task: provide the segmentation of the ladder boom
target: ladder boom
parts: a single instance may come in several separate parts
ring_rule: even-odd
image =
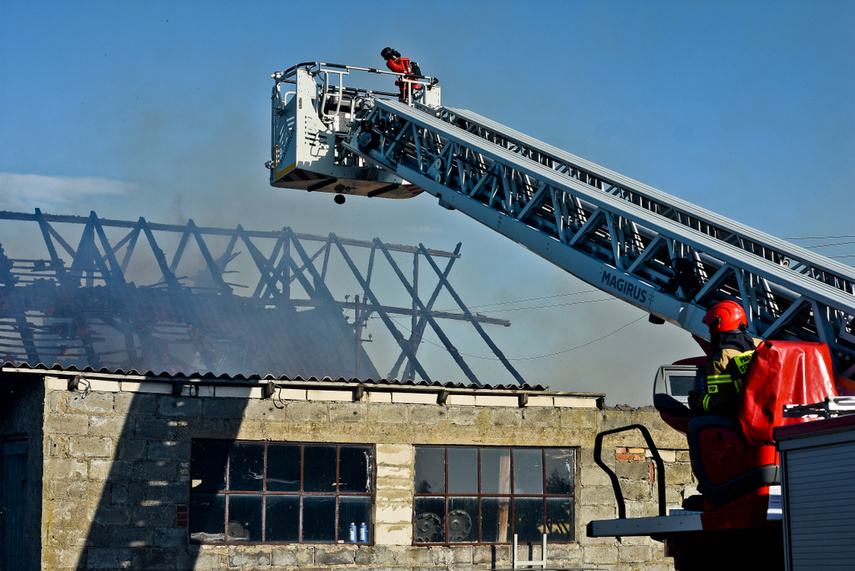
[[[441,106],[437,80],[424,77],[420,95],[401,102],[382,92],[344,87],[343,78],[356,70],[378,75],[378,70],[328,64],[303,64],[274,76],[271,185],[405,199],[426,191],[447,208],[457,209],[590,284],[705,339],[709,333],[701,321],[708,307],[726,298],[740,301],[749,317],[750,332],[758,337],[823,342],[831,347],[837,373],[855,379],[855,269],[692,204],[559,149],[467,110]],[[285,83],[297,85],[294,92],[282,91]],[[318,147],[321,135],[328,142]]]
[[[739,299],[749,315],[753,335],[828,342],[847,373],[855,364],[855,334],[852,321],[855,314],[855,273],[852,269],[574,157],[498,124],[459,110],[411,105],[398,101],[377,99],[364,124],[374,126],[372,144],[359,146],[359,128],[344,143],[345,148],[437,197],[442,205],[459,210],[593,285],[703,338],[709,335],[701,320],[707,308],[721,299]]]
[[[492,121],[471,111],[447,107],[440,110],[439,118],[515,152],[600,189],[608,193],[718,239],[775,262],[786,265],[795,271],[809,275],[827,283],[841,282],[841,288],[852,293],[855,274],[853,268],[727,218],[644,184]]]

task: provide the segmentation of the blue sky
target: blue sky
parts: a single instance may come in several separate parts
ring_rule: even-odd
[[[388,44],[420,63],[423,72],[440,78],[445,104],[469,109],[625,175],[779,237],[841,236],[845,238],[794,241],[806,246],[855,241],[855,2],[589,1],[324,2],[140,2],[0,2],[0,209],[75,214],[174,222],[275,229],[286,225],[301,231],[451,249],[461,240],[463,258],[452,273],[452,282],[470,304],[517,310],[491,314],[512,320],[512,328],[490,333],[529,381],[564,390],[607,392],[607,403],[647,404],[657,365],[698,353],[688,336],[673,326],[650,326],[638,311],[593,291],[589,287],[458,213],[444,211],[427,196],[405,201],[351,198],[344,207],[335,207],[330,197],[268,187],[270,73],[307,60],[380,67],[379,51]],[[816,250],[848,264],[855,263],[852,243]],[[462,341],[461,352],[486,357],[486,347]],[[473,358],[470,365],[491,374],[495,362]]]

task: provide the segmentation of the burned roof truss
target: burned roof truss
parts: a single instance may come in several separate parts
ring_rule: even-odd
[[[481,383],[439,323],[453,320],[470,325],[518,384],[525,382],[485,332],[484,325],[510,325],[507,321],[472,314],[452,286],[448,276],[460,253],[460,243],[453,252],[340,237],[298,233],[287,227],[274,231],[198,226],[191,220],[181,225],[99,218],[93,211],[89,216],[51,215],[36,209],[34,213],[0,212],[3,228],[0,256],[0,355],[10,362],[191,374],[195,373],[383,378],[366,351],[365,342],[387,343],[388,378],[435,380],[418,353],[429,329],[470,383]],[[437,310],[439,300],[453,300],[454,310]]]

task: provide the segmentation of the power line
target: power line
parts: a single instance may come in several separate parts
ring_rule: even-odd
[[[559,307],[563,307],[608,301],[617,301],[619,298],[611,297],[606,298],[596,299],[576,302],[571,302],[555,304],[514,308],[490,310],[479,312],[479,314],[488,314],[504,312],[539,309]]]
[[[851,238],[855,238],[855,235],[829,235],[827,236],[812,236],[798,237],[794,237],[784,238],[787,240],[805,240],[828,239]]]
[[[823,236],[812,236],[794,237],[786,238],[786,240],[796,241],[797,240],[834,240],[850,238],[855,238],[855,235],[825,235]],[[806,249],[815,249],[848,245],[855,244],[855,241],[850,241],[837,242],[833,242],[822,244],[807,245],[802,247]],[[829,255],[828,258],[833,259],[855,258],[855,255],[850,255]]]
[[[845,241],[843,242],[837,242],[824,244],[820,244],[805,246],[804,245],[805,249],[814,249],[826,247],[840,246],[842,245],[855,244],[855,241]]]
[[[567,349],[549,354],[531,357],[517,358],[511,358],[510,361],[522,361],[535,360],[543,358],[551,357],[571,352],[591,345],[618,333],[624,329],[648,317],[645,315],[625,324],[613,331],[607,334],[572,348]]]
[[[521,303],[533,301],[537,301],[562,297],[572,296],[589,293],[600,293],[601,290],[593,289],[574,292],[522,299],[479,305],[470,305],[466,307],[469,309],[478,309],[488,307],[507,305],[517,303]],[[441,310],[444,311],[453,311],[460,308],[454,307],[456,308]]]
[[[474,312],[473,315],[477,317],[479,316],[484,317],[497,313],[543,309],[547,308],[566,307],[594,303],[614,301],[618,301],[618,298],[613,297],[606,298],[564,303],[536,306],[532,306],[516,308],[500,309]],[[374,320],[382,318],[378,315],[371,314],[368,318],[368,320]],[[443,311],[450,312],[454,310],[445,310]]]
[[[584,348],[596,343],[616,334],[630,326],[648,317],[644,315],[598,338],[586,342],[580,345],[573,347],[564,350],[537,356],[512,358],[506,357],[508,361],[528,361],[551,357],[564,354]],[[459,352],[459,355],[480,360],[499,361],[499,359],[494,357],[488,357]],[[446,349],[445,347],[431,341],[423,338],[422,341],[441,349]],[[400,324],[393,318],[396,323],[406,331],[411,331],[407,327]]]

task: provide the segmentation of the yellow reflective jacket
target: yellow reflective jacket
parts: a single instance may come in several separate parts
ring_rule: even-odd
[[[742,381],[755,350],[743,351],[731,348],[723,348],[712,354],[706,364],[706,390],[702,399],[702,404],[704,411],[717,414],[732,415],[737,414],[738,396],[742,389]],[[753,339],[755,348],[760,343],[760,339]]]

